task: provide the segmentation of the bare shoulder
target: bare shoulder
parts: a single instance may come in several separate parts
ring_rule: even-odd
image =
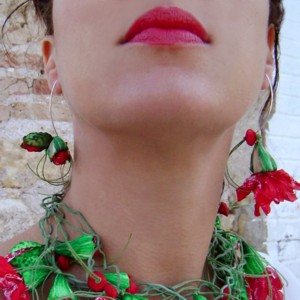
[[[43,243],[43,240],[41,235],[40,232],[38,224],[36,224],[31,227],[24,232],[7,241],[0,243],[0,256],[5,256],[10,250],[13,246],[20,242],[25,240],[29,241],[33,241]],[[1,300],[1,294],[0,296],[0,300]]]

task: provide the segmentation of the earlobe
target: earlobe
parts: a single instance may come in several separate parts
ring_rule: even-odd
[[[268,28],[267,40],[268,50],[266,61],[265,74],[266,75],[270,78],[274,77],[273,76],[274,66],[274,51],[275,35],[276,35],[275,31],[275,27],[272,23]],[[264,75],[264,80],[262,84],[262,89],[268,89],[269,87],[269,83],[265,76]]]
[[[58,79],[58,76],[57,67],[55,59],[55,52],[54,41],[53,36],[48,36],[43,39],[41,46],[42,46],[42,51],[44,67],[45,72],[48,82],[49,87],[51,90],[54,84]],[[57,94],[62,94],[62,89],[60,83],[58,82],[55,87],[55,89],[54,93]]]

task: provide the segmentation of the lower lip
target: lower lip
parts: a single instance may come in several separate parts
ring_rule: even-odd
[[[175,29],[153,28],[148,28],[138,34],[131,39],[128,43],[142,43],[152,45],[164,45],[185,44],[204,44],[203,40],[200,37],[189,31],[180,29]]]

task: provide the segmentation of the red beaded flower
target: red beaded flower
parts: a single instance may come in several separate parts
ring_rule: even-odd
[[[261,136],[249,128],[244,138],[248,145],[254,146],[251,158],[251,170],[253,173],[250,177],[246,179],[242,186],[238,187],[236,191],[237,195],[237,200],[241,201],[245,198],[252,192],[255,200],[255,216],[260,216],[260,207],[267,216],[271,210],[270,206],[272,202],[278,204],[286,200],[286,201],[294,202],[297,198],[294,190],[300,190],[300,184],[296,181],[287,173],[283,170],[277,170],[277,164],[273,158],[263,145],[261,140]]]
[[[244,277],[248,285],[247,288],[249,300],[265,299],[280,300],[284,300],[283,289],[283,285],[276,271],[270,267],[266,267],[266,273],[267,271],[266,277]]]
[[[5,258],[0,256],[0,290],[2,290],[5,298],[5,300],[30,300],[30,296],[24,283],[23,277],[19,275]]]
[[[237,189],[237,197],[238,201],[241,201],[253,191],[255,202],[256,200],[255,209],[255,216],[260,216],[260,207],[267,216],[271,210],[270,206],[272,202],[278,204],[286,200],[292,202],[296,200],[297,198],[293,190],[300,190],[300,183],[297,182],[287,173],[283,170],[279,170],[277,171],[269,172],[265,172],[253,174],[246,180],[242,186]]]

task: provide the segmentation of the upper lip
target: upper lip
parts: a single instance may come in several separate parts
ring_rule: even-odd
[[[125,35],[123,43],[129,42],[132,38],[144,30],[150,28],[156,28],[177,29],[186,30],[191,32],[201,38],[204,43],[208,43],[209,39],[208,34],[203,26],[193,15],[186,11],[174,6],[168,7],[159,6],[145,13],[138,18],[131,26]]]

